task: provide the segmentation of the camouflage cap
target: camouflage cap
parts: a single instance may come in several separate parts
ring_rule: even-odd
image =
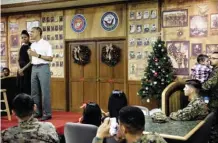
[[[153,122],[160,123],[162,123],[167,122],[167,118],[168,119],[166,115],[164,113],[160,112],[155,112],[157,113],[154,113],[151,115]]]

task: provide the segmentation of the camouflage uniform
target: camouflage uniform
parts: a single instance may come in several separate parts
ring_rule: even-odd
[[[188,107],[186,107],[182,109],[177,111],[178,112],[173,112],[170,114],[170,118],[174,120],[193,120],[204,119],[208,114],[208,109],[207,105],[203,100],[202,98],[196,98],[191,101],[190,102],[187,106]]]
[[[29,120],[25,121],[19,122],[18,126],[12,127],[2,131],[1,133],[1,137],[2,143],[43,143],[58,143],[59,141],[58,135],[56,131],[54,126],[50,123],[46,122],[39,122],[36,118],[32,118],[32,116]]]
[[[142,137],[138,140],[135,142],[133,143],[167,143],[162,137],[155,133],[156,134],[150,134],[142,135]],[[97,139],[96,137],[94,138],[92,143],[103,143],[103,140],[101,139]]]
[[[210,98],[209,104],[208,105],[209,109],[215,113],[215,115],[211,131],[210,141],[208,142],[213,143],[218,143],[218,116],[217,118],[218,114],[218,65],[216,68],[215,66],[207,81],[205,81],[202,85],[202,87]]]

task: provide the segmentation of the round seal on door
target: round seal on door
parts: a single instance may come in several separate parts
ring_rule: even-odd
[[[101,19],[101,25],[104,30],[109,31],[113,31],[118,26],[119,20],[117,14],[114,12],[108,12],[104,13],[104,14]]]
[[[74,32],[80,33],[83,32],[86,27],[87,24],[86,21],[85,17],[81,14],[76,14],[73,18],[71,22],[71,26]]]

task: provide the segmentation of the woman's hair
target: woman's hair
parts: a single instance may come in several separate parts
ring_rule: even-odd
[[[110,116],[110,117],[114,117],[118,118],[120,109],[126,106],[127,106],[127,99],[125,93],[119,90],[113,90],[110,97],[109,96],[108,109]]]
[[[101,115],[101,110],[98,104],[97,104],[93,102],[90,102],[86,104],[86,106],[83,111],[83,118],[82,123],[85,124],[89,124],[93,125],[100,126],[101,122],[102,114]]]
[[[21,33],[21,35],[27,35],[25,36],[29,37],[29,32],[28,34],[27,30],[23,30]]]

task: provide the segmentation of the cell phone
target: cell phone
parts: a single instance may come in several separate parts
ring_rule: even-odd
[[[109,131],[111,136],[113,136],[117,134],[118,129],[118,125],[116,119],[117,118],[110,118],[110,131]]]

